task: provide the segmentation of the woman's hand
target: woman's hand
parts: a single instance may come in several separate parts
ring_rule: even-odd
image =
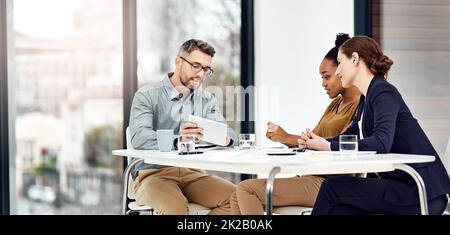
[[[306,142],[305,143],[306,148],[313,150],[324,151],[330,151],[330,142],[323,138],[310,131],[310,129],[307,129],[306,132],[305,137],[304,139],[302,134],[302,141]],[[300,147],[300,139],[299,141],[299,149]]]
[[[308,137],[306,133],[302,132],[299,139],[297,140],[298,142],[298,148],[303,149],[308,149],[307,142],[309,139],[309,135]]]
[[[270,121],[267,125],[266,137],[271,140],[274,141],[282,143],[285,142],[289,135],[285,130],[278,125],[271,122]]]

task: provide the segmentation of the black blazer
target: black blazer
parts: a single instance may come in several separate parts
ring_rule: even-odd
[[[343,134],[359,134],[358,122],[363,111],[362,129],[363,139],[358,141],[358,148],[362,151],[377,151],[377,153],[392,153],[409,154],[432,155],[436,157],[435,161],[430,163],[410,164],[421,176],[425,184],[427,195],[429,200],[450,192],[450,182],[449,177],[437,153],[429,140],[417,121],[412,115],[397,89],[381,77],[376,76],[370,83],[367,93],[367,97],[361,96],[357,115],[354,119],[351,125]],[[385,200],[394,203],[402,205],[409,205],[418,203],[418,194],[406,195],[409,192],[413,191],[417,192],[417,187],[412,178],[402,171],[397,170],[391,172],[379,173],[380,177],[391,180],[385,189]],[[331,140],[331,149],[334,151],[339,150],[339,138],[336,137]]]

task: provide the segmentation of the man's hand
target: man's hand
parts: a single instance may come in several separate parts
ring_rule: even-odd
[[[198,140],[199,138],[203,137],[203,129],[197,126],[197,124],[193,122],[185,122],[180,128],[180,129],[179,133],[182,138],[182,141],[188,141],[194,138]]]
[[[231,140],[232,140],[231,137],[227,136],[226,139],[226,143],[225,147],[230,146]]]

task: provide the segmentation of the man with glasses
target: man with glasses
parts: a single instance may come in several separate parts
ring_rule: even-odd
[[[143,87],[135,94],[130,115],[130,125],[131,143],[135,149],[157,149],[156,130],[161,129],[171,129],[183,139],[200,138],[203,130],[194,123],[187,121],[190,114],[225,123],[226,121],[219,109],[217,102],[212,94],[202,89],[201,85],[206,78],[212,75],[213,71],[211,67],[213,57],[215,53],[215,49],[207,43],[200,40],[192,39],[183,43],[175,60],[175,71],[156,84]],[[142,163],[133,169],[132,174],[134,181],[133,190],[138,203],[150,206],[160,213],[165,214],[189,214],[188,207],[188,202],[193,202],[211,208],[210,214],[230,214],[229,196],[235,191],[235,185],[219,177],[206,174],[199,170],[193,169],[146,164]],[[227,146],[231,146],[237,143],[237,135],[232,129],[228,128]],[[174,149],[176,145],[176,139],[174,139]]]

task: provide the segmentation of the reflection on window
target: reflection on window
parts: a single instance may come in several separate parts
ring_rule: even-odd
[[[121,159],[112,156],[111,151],[122,147],[122,47],[122,0],[40,0],[12,0],[13,27],[9,29],[12,40],[9,46],[12,54],[11,69],[11,80],[15,89],[9,92],[15,95],[16,168],[17,214],[120,214],[121,170]]]
[[[204,82],[203,88],[215,94],[218,88],[222,97],[216,95],[220,107],[230,126],[240,133],[240,125],[239,118],[241,114],[238,104],[239,100],[235,96],[233,92],[236,86],[240,86],[240,58],[241,52],[240,41],[241,19],[241,0],[150,0],[139,0],[137,5],[138,13],[138,81],[140,87],[160,81],[175,68],[174,62],[180,45],[187,40],[194,38],[206,41],[216,49],[216,54],[213,59],[214,74]],[[236,182],[235,177],[228,174],[225,176]],[[227,88],[232,91],[227,93]]]

